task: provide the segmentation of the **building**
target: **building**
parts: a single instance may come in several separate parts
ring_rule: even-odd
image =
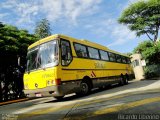
[[[132,55],[131,56],[131,60],[133,68],[133,69],[135,76],[136,79],[139,80],[145,79],[144,65],[145,66],[146,66],[145,59],[144,61],[141,55],[142,54],[134,54]]]

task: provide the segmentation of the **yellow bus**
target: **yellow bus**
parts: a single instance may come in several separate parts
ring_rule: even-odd
[[[130,58],[127,56],[109,49],[101,45],[85,40],[80,40],[67,36],[59,34],[56,34],[51,36],[47,37],[36,42],[29,46],[27,56],[27,66],[26,71],[24,75],[24,93],[29,97],[37,97],[52,96],[58,99],[62,98],[66,95],[72,93],[76,93],[80,95],[85,95],[89,93],[93,88],[101,88],[105,86],[117,83],[121,85],[127,84],[130,77],[133,73],[130,64]]]

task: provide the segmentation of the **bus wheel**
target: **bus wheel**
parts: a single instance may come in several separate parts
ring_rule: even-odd
[[[62,100],[64,96],[55,96],[54,98],[59,101],[60,100]]]
[[[124,80],[124,76],[121,76],[120,79],[119,85],[122,86],[126,83],[123,82],[125,82]]]
[[[127,85],[128,83],[128,81],[129,79],[127,74],[124,79],[124,84]]]
[[[80,89],[81,89],[80,94],[81,95],[87,95],[90,91],[91,90],[88,83],[86,82],[81,82]]]

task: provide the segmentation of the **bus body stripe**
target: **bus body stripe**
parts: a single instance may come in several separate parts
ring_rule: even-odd
[[[92,70],[92,74],[94,75],[95,78],[97,76],[95,74]]]

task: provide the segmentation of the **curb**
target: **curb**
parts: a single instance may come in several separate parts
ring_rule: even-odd
[[[24,99],[19,99],[10,101],[2,102],[1,101],[0,106],[8,104],[20,102],[28,100],[30,98],[22,98]]]

